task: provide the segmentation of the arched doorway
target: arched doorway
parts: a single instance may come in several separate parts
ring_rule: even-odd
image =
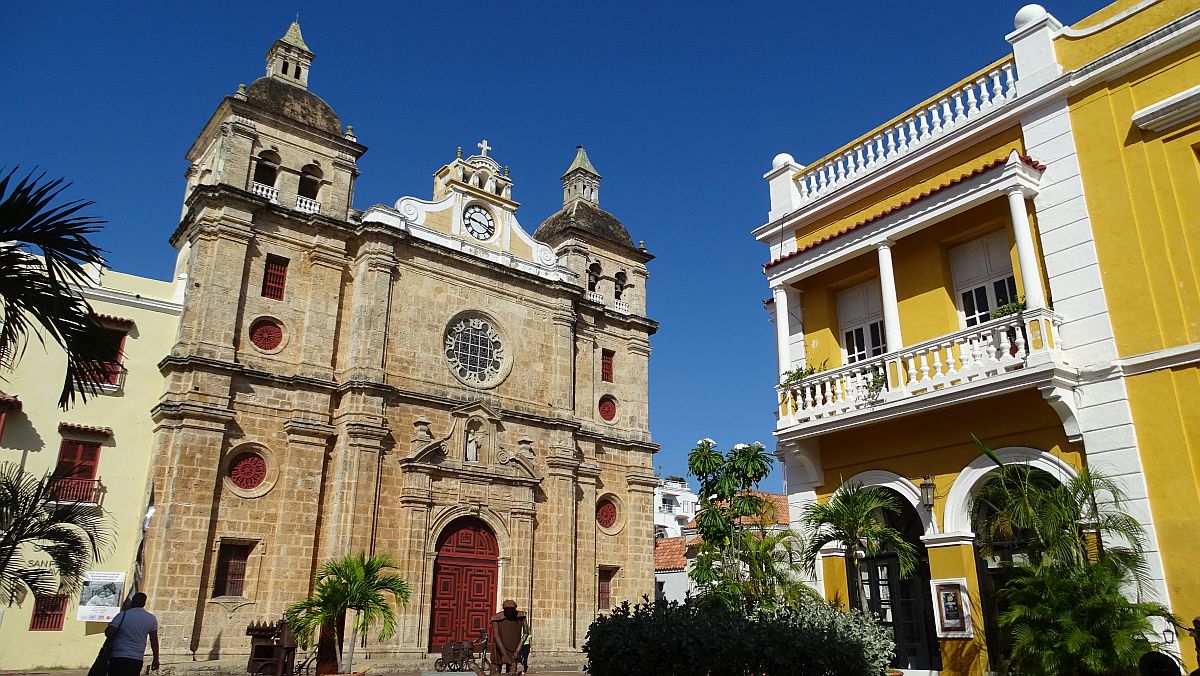
[[[431,651],[440,651],[447,642],[475,639],[480,629],[485,629],[491,615],[495,612],[498,575],[498,546],[496,536],[483,521],[473,517],[461,517],[451,522],[438,538],[437,553],[434,566],[429,647]]]
[[[926,532],[923,520],[909,501],[891,488],[876,487],[875,490],[890,491],[901,508],[901,513],[884,512],[885,524],[901,533],[905,540],[916,547],[918,558],[916,569],[907,579],[901,579],[897,554],[885,550],[876,556],[862,559],[859,569],[870,610],[894,635],[896,646],[896,656],[892,666],[903,669],[925,669],[938,670],[942,668],[939,644],[936,635],[930,591],[930,571],[927,551],[920,537]],[[854,566],[847,560],[847,570],[851,600],[855,607],[859,607],[858,586],[852,578]]]

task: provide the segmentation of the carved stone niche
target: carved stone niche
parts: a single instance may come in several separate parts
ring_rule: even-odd
[[[451,411],[451,428],[444,436],[438,437],[432,432],[431,423],[423,416],[413,422],[415,432],[412,441],[412,451],[407,459],[461,467],[465,469],[476,467],[484,468],[493,466],[499,461],[500,451],[497,440],[503,428],[500,416],[482,402],[476,402],[462,406]]]

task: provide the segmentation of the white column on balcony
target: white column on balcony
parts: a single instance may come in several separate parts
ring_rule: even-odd
[[[1027,309],[1039,309],[1047,307],[1037,263],[1034,245],[1026,208],[1025,195],[1020,187],[1012,187],[1007,193],[1008,202],[1021,275],[1024,288]]]
[[[894,242],[886,240],[877,245],[883,318],[886,335],[886,347],[888,352],[900,350],[904,345],[901,332],[891,250]]]
[[[780,285],[772,288],[774,303],[774,319],[776,327],[778,368],[781,375],[792,369],[797,358],[803,362],[803,333],[800,327],[800,312],[799,291],[787,285]],[[793,348],[793,337],[799,334],[799,356]]]

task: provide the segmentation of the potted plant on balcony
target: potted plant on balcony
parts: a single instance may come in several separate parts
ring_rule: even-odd
[[[1015,300],[1000,306],[989,314],[992,319],[998,319],[1003,317],[1023,313],[1026,309],[1026,302],[1024,296]]]
[[[359,632],[367,632],[374,623],[380,623],[378,640],[385,641],[394,634],[396,627],[396,614],[386,595],[390,594],[398,604],[407,605],[410,597],[410,586],[404,579],[388,571],[398,569],[395,559],[387,554],[367,555],[362,552],[326,562],[317,572],[312,596],[291,606],[285,616],[297,639],[308,644],[316,634],[321,638],[318,644],[318,675],[323,674],[321,664],[330,662],[328,652],[334,652],[338,673],[352,673],[354,649]],[[346,620],[353,612],[349,648],[343,660],[343,646]]]

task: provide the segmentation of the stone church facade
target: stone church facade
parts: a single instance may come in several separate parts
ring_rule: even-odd
[[[314,569],[329,558],[363,551],[393,554],[413,591],[394,640],[369,647],[374,658],[419,659],[448,640],[470,639],[503,598],[514,598],[530,615],[541,655],[576,655],[596,612],[654,590],[652,442],[648,425],[647,365],[656,323],[646,317],[648,255],[616,218],[599,208],[600,177],[581,147],[564,177],[564,206],[529,235],[518,220],[512,180],[483,142],[477,155],[456,157],[435,173],[432,199],[405,198],[360,212],[351,205],[358,160],[366,150],[326,103],[307,90],[313,56],[295,23],[267,54],[267,75],[222,101],[190,150],[183,217],[171,240],[180,252],[175,277],[187,287],[178,341],[161,365],[167,384],[155,417],[153,506],[143,561],[166,661],[229,659],[246,654],[246,624],[279,617],[290,604],[309,595]]]

